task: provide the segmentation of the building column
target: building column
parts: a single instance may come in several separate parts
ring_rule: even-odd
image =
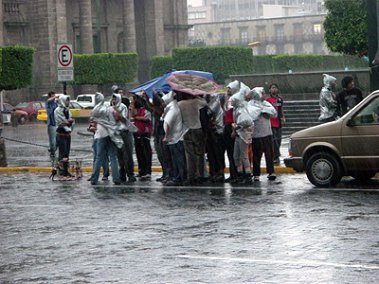
[[[79,0],[79,10],[80,32],[80,38],[81,48],[80,52],[83,53],[92,53],[94,52],[93,45],[93,38],[92,15],[92,9],[91,0]]]
[[[0,46],[4,45],[4,36],[3,34],[4,30],[3,26],[4,28],[4,24],[3,9],[4,11],[3,6],[3,2],[4,1],[0,0]]]
[[[67,23],[66,4],[66,0],[56,0],[56,11],[57,31],[57,42],[58,44],[63,43],[68,43],[67,30]]]
[[[125,51],[130,52],[135,52],[137,51],[136,44],[136,36],[135,19],[135,15],[134,0],[124,0],[123,3],[123,10],[124,26],[123,31],[124,35]]]
[[[153,20],[149,23],[153,25],[154,29],[153,29],[155,37],[156,43],[156,48],[155,52],[151,52],[153,53],[149,55],[164,55],[164,43],[165,39],[164,34],[164,23],[162,15],[164,15],[163,1],[161,0],[154,0],[154,6],[150,9],[154,9],[153,16]],[[147,17],[147,21],[149,20]]]

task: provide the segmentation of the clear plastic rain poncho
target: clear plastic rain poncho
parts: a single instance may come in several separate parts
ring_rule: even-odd
[[[122,99],[121,95],[117,93],[114,93],[111,95],[115,97],[115,105],[112,107],[116,107],[125,121],[126,122],[118,122],[119,128],[121,130],[125,130],[129,131],[133,133],[137,132],[138,129],[137,128],[133,123],[131,123],[128,117],[128,109],[126,105],[122,103]]]
[[[320,103],[319,101],[320,109],[320,115],[319,120],[323,120],[333,118],[336,116],[337,106],[336,100],[333,98],[332,85],[337,79],[334,77],[327,74],[323,74],[323,80],[324,86],[321,90],[320,95]]]
[[[223,110],[221,106],[220,98],[219,94],[212,94],[211,96],[210,94],[210,99],[208,105],[208,106],[212,111],[214,114],[215,119],[216,131],[218,134],[222,134],[224,129],[224,114]]]
[[[252,110],[255,117],[254,121],[258,118],[261,113],[265,113],[270,115],[271,117],[275,117],[277,116],[277,112],[271,103],[268,102],[263,99],[264,89],[263,87],[254,87],[250,92],[252,99],[248,104],[256,108]]]
[[[252,140],[254,120],[259,114],[259,109],[255,108],[254,106],[250,106],[246,99],[249,94],[250,90],[247,86],[241,83],[241,89],[231,97],[229,99],[230,104],[233,106],[234,123],[235,122],[237,126],[236,131],[239,136],[245,143],[250,144]]]
[[[62,127],[66,133],[70,133],[72,131],[73,125],[69,126],[68,119],[72,118],[71,114],[68,107],[66,107],[65,103],[69,97],[70,96],[65,95],[61,95],[58,100],[57,105],[58,103],[58,107],[55,109],[54,114],[57,127],[59,128],[61,124],[66,124],[66,125]],[[66,117],[65,113],[68,113],[68,118]]]
[[[117,148],[121,149],[123,145],[123,141],[120,135],[120,131],[119,126],[116,122],[113,116],[112,111],[112,107],[104,105],[104,97],[102,93],[97,92],[95,98],[95,102],[96,104],[91,114],[91,119],[97,123],[105,128],[109,136],[116,146]]]
[[[187,133],[188,129],[183,123],[182,117],[179,106],[177,101],[174,97],[174,92],[170,92],[164,95],[163,95],[162,99],[165,105],[164,112],[161,119],[164,121],[164,129],[167,135],[167,141],[166,139],[167,144],[175,144],[182,140],[183,140],[183,136]]]

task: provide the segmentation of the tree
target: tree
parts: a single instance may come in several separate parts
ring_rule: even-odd
[[[328,47],[331,51],[352,55],[358,55],[360,56],[367,55],[368,49],[368,36],[367,29],[368,31],[367,16],[367,0],[326,0],[325,3],[328,13],[324,22],[325,40]]]

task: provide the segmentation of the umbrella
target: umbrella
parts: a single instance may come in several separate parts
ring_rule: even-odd
[[[193,74],[181,74],[173,73],[166,79],[167,83],[171,86],[173,90],[182,92],[193,95],[204,95],[214,93],[221,88],[212,80],[208,79],[208,78]]]
[[[163,91],[162,92],[166,93],[172,90],[171,86],[170,86],[166,80],[170,75],[175,74],[191,74],[198,75],[198,76],[206,78],[213,81],[213,74],[208,72],[199,71],[191,70],[176,71],[175,69],[172,69],[162,75],[144,83],[128,91],[131,93],[138,93],[142,91],[145,91],[147,95],[151,98],[153,97],[153,92],[154,88],[157,92]]]

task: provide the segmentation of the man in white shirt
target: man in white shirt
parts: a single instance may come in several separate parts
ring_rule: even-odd
[[[195,97],[185,94],[184,95],[185,99],[178,102],[179,107],[182,115],[183,120],[183,124],[189,129],[184,138],[184,147],[186,155],[187,165],[188,184],[194,184],[200,181],[204,174],[204,165],[205,145],[205,141],[203,131],[201,127],[200,114],[200,109],[207,105],[206,101],[200,97]]]
[[[178,103],[174,97],[174,93],[170,92],[162,97],[165,107],[164,112],[162,116],[165,135],[162,141],[167,144],[171,155],[173,168],[173,176],[171,176],[169,181],[165,184],[168,186],[175,186],[182,185],[185,180],[187,175],[186,168],[186,160],[183,143],[183,137],[188,130],[188,128],[183,124],[182,117],[178,104]]]

